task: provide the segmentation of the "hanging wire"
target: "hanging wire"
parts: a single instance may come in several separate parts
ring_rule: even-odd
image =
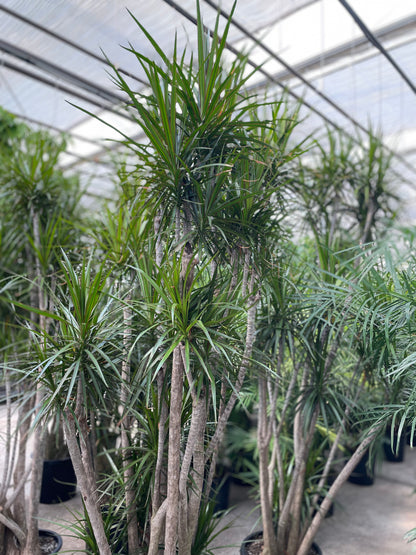
[[[354,34],[353,31],[353,26],[351,26],[350,54],[350,68],[352,79],[351,77],[352,85],[352,95],[353,113],[356,114],[357,112],[357,78],[356,65],[353,61],[355,57],[356,53],[356,49],[355,42],[353,39]]]
[[[399,131],[402,131],[404,128],[404,112],[405,114],[404,107],[404,85],[403,81],[400,82],[399,101],[399,107],[400,115],[399,119],[400,119]]]

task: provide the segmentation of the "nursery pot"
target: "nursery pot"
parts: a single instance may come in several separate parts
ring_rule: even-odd
[[[39,539],[39,543],[41,555],[50,555],[55,554],[59,552],[63,545],[63,541],[61,536],[57,533],[51,530],[43,529],[38,530]],[[15,542],[17,547],[19,548],[19,544],[15,537]]]
[[[231,478],[228,472],[224,471],[214,478],[211,490],[210,498],[215,500],[215,504],[214,513],[224,511],[229,508],[229,497]]]
[[[413,438],[412,437],[412,427],[410,426],[408,426],[405,432],[406,444],[412,447],[416,444],[416,436],[414,431]]]
[[[73,497],[76,492],[76,478],[72,462],[70,458],[56,460],[45,460],[43,464],[42,482],[41,487],[40,502],[46,504],[51,504],[66,501]]]
[[[359,485],[371,485],[374,483],[374,479],[375,463],[374,458],[369,462],[369,451],[367,450],[364,454],[362,458],[357,465],[356,465],[348,479],[348,481]]]
[[[241,546],[240,551],[240,555],[254,555],[261,554],[261,550],[263,534],[262,530],[251,533],[244,540]],[[323,555],[322,551],[318,545],[314,542],[313,542],[308,555]]]
[[[386,431],[383,444],[385,457],[387,461],[392,462],[403,462],[404,458],[406,439],[406,432],[401,433],[399,442],[398,440],[397,433],[394,433],[393,438],[393,447],[392,449],[391,436],[391,428],[388,428]]]
[[[54,554],[59,552],[63,544],[62,537],[54,531],[42,529],[39,529],[39,539],[41,550],[42,555],[45,554]]]

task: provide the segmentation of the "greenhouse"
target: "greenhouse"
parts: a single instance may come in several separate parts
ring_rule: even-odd
[[[78,553],[97,555],[403,555],[416,547],[416,355],[414,350],[416,326],[416,12],[413,0],[392,3],[385,0],[152,0],[148,2],[88,0],[33,1],[3,0],[0,11],[0,555]]]

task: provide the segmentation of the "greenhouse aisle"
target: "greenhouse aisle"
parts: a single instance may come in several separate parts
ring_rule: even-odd
[[[412,553],[416,548],[416,543],[410,544],[403,539],[404,534],[416,525],[416,450],[407,446],[403,463],[382,462],[373,486],[361,486],[349,483],[344,485],[339,495],[335,506],[334,515],[324,521],[317,537],[317,542],[325,555],[404,555]],[[258,512],[247,488],[232,485],[230,499],[233,508],[227,516],[220,522],[219,527],[230,522],[232,526],[220,534],[215,541],[215,555],[238,555],[241,542],[250,531],[258,528]],[[73,499],[64,503],[53,505],[40,504],[40,527],[56,530],[63,536],[63,548],[61,553],[76,554],[83,548],[83,542],[68,535],[65,526],[73,521],[73,514],[81,508],[81,495],[77,494]],[[4,406],[0,406],[0,473],[2,466],[1,456],[5,452],[1,445],[2,438],[1,433],[5,429]]]
[[[325,519],[317,537],[317,542],[325,555],[408,555],[416,551],[416,543],[407,543],[403,538],[405,533],[416,526],[416,449],[407,448],[404,462],[400,463],[383,462],[373,486],[361,486],[350,483],[344,485],[338,497],[333,516]],[[234,507],[224,521],[233,525],[218,536],[213,544],[219,548],[214,550],[214,555],[238,555],[241,542],[250,531],[259,527],[258,522],[259,513],[250,497],[248,489],[240,486],[232,486],[230,500]],[[74,500],[58,505],[41,505],[41,518],[47,519],[44,526],[66,534],[57,523],[71,520],[71,511],[80,509],[80,498],[78,494]],[[82,546],[82,542],[64,535],[64,551],[75,554]],[[49,519],[56,523],[50,524]]]
[[[404,463],[383,462],[372,486],[361,486],[347,482],[342,488],[335,505],[333,516],[325,519],[320,529],[316,540],[324,555],[406,555],[416,551],[416,542],[408,543],[403,538],[405,533],[416,526],[416,448],[406,447]],[[233,527],[222,532],[215,541],[215,545],[223,546],[213,552],[217,555],[238,555],[241,542],[250,531],[258,529],[258,513],[253,502],[248,499],[249,493],[245,488],[233,487],[231,494],[231,503],[237,504],[224,521],[234,523]]]
[[[363,486],[347,483],[340,493],[333,517],[325,520],[317,538],[317,542],[323,550],[324,555],[402,555],[414,552],[416,548],[416,542],[408,543],[403,536],[411,529],[416,527],[416,448],[406,447],[404,463],[384,461],[376,476],[373,486]]]

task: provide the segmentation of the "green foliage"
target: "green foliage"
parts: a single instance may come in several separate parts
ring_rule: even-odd
[[[211,543],[222,533],[231,527],[232,523],[226,524],[221,523],[221,517],[225,515],[228,511],[215,512],[215,500],[209,500],[203,503],[200,511],[195,539],[192,545],[191,555],[214,555],[216,549],[220,549],[220,545],[216,548],[211,546]]]
[[[146,292],[146,296],[134,302],[133,309],[138,318],[139,334],[136,339],[140,341],[142,354],[138,376],[150,375],[154,376],[170,358],[175,347],[181,343],[184,347],[186,369],[198,391],[204,383],[210,388],[214,397],[219,376],[235,372],[236,362],[241,356],[241,334],[244,328],[244,311],[230,292],[231,273],[224,270],[212,277],[206,264],[200,261],[188,291],[182,296],[180,286],[181,258],[177,256],[172,258],[171,265],[166,263],[160,268],[154,267],[154,278],[145,271],[150,267],[143,265],[147,257],[140,258],[141,265],[137,270],[142,292]],[[146,353],[142,347],[149,344],[149,349]],[[210,363],[215,354],[215,367]],[[157,339],[152,344],[151,337],[157,335]]]
[[[63,139],[56,139],[44,131],[31,131],[13,142],[13,154],[9,156],[2,156],[2,169],[1,186],[3,199],[7,196],[8,202],[13,202],[15,213],[19,213],[27,218],[31,210],[49,217],[52,211],[58,207],[63,212],[70,214],[74,213],[74,207],[79,199],[78,187],[76,179],[65,177],[58,164],[60,154],[65,151],[66,144]]]
[[[139,144],[126,135],[125,143],[138,153],[147,199],[154,212],[160,208],[163,215],[162,229],[166,229],[175,219],[177,211],[183,210],[193,225],[192,232],[213,254],[229,242],[258,245],[257,237],[266,234],[272,212],[268,203],[270,196],[278,194],[281,183],[282,166],[295,156],[299,150],[296,146],[290,153],[286,152],[288,138],[297,123],[296,112],[290,114],[282,101],[272,103],[271,117],[261,112],[259,101],[245,96],[242,89],[250,75],[245,72],[245,61],[238,58],[228,67],[222,66],[229,21],[220,40],[218,36],[218,20],[212,40],[208,40],[199,13],[198,18],[198,56],[186,63],[186,55],[179,57],[175,48],[172,56],[167,56],[137,20],[138,25],[152,46],[161,63],[145,57],[131,47],[127,49],[135,56],[147,75],[151,91],[137,96],[114,66],[115,82],[130,98],[130,108],[147,137],[148,143]]]
[[[110,544],[112,555],[124,555],[128,553],[127,544],[126,516],[122,508],[116,504],[102,507],[102,513],[105,532]],[[73,513],[74,522],[66,526],[71,535],[84,541],[86,546],[81,552],[91,555],[99,555],[100,551],[96,540],[94,536],[93,529],[84,503],[83,506],[84,510],[83,513]],[[142,555],[146,553],[143,547]]]
[[[0,108],[0,152],[7,156],[10,156],[13,150],[12,143],[17,139],[21,138],[28,130],[25,124],[17,121],[15,117],[4,109]]]
[[[17,324],[26,317],[32,342],[16,365],[48,392],[36,421],[51,412],[80,414],[76,396],[82,397],[92,427],[108,421],[119,431],[123,422],[130,421],[128,454],[119,448],[105,450],[111,473],[100,485],[102,497],[118,510],[104,513],[107,533],[117,518],[125,524],[125,488],[134,488],[141,533],[148,540],[152,498],[157,476],[166,470],[169,436],[164,437],[171,420],[173,354],[180,352],[183,374],[179,420],[182,464],[193,421],[192,407],[195,400],[204,399],[208,416],[198,441],[208,447],[225,405],[243,384],[239,377],[242,367],[267,381],[268,404],[266,413],[280,429],[267,446],[286,472],[275,474],[272,491],[274,518],[283,510],[281,491],[287,492],[299,466],[299,445],[311,432],[311,440],[303,452],[306,476],[304,484],[302,524],[310,517],[324,463],[324,453],[334,441],[335,430],[359,418],[369,423],[390,419],[403,429],[408,420],[416,430],[413,344],[416,288],[414,256],[401,261],[389,246],[382,251],[362,245],[382,235],[384,219],[394,216],[389,180],[390,159],[374,133],[368,145],[360,145],[333,132],[318,147],[314,164],[294,163],[303,153],[304,144],[293,144],[299,107],[290,108],[285,98],[266,102],[243,92],[251,76],[243,56],[224,64],[230,18],[220,37],[218,16],[211,40],[204,28],[198,2],[197,51],[179,53],[175,42],[172,55],[165,53],[137,19],[138,30],[152,47],[157,62],[129,46],[126,50],[136,58],[150,85],[139,95],[113,65],[114,81],[129,100],[125,107],[146,135],[146,142],[122,134],[123,143],[138,157],[132,171],[119,167],[120,194],[113,205],[93,221],[93,230],[80,225],[78,181],[67,178],[57,166],[66,143],[43,132],[25,132],[6,114],[0,121],[0,154],[3,170],[0,180],[0,206],[5,215],[0,225],[1,347],[5,349]],[[211,554],[210,543],[219,531],[213,503],[202,491],[199,518],[192,554]],[[247,431],[230,427],[227,447],[246,447],[252,456],[245,468],[253,481],[259,456]],[[75,527],[79,537],[85,537],[88,553],[99,552],[87,513]],[[363,384],[375,395],[371,407],[354,400]],[[256,307],[255,349],[251,351],[248,323]],[[296,228],[299,201],[308,230]],[[81,248],[80,229],[89,237],[88,248]],[[186,476],[188,491],[194,493],[196,478]],[[125,454],[131,475],[126,484]],[[194,452],[190,471],[198,458]],[[202,465],[210,463],[211,451]]]
[[[308,165],[301,163],[300,172],[295,180],[298,184],[298,194],[302,200],[301,205],[306,208],[305,214],[306,219],[318,242],[334,250],[338,250],[352,244],[367,243],[376,239],[390,227],[396,215],[399,200],[392,189],[393,177],[391,169],[391,154],[384,148],[381,137],[370,129],[367,139],[346,137],[341,131],[337,132],[327,129],[326,136],[316,143],[315,157]]]
[[[122,332],[119,314],[119,309],[111,295],[111,284],[107,283],[107,276],[102,265],[98,268],[93,265],[93,255],[87,260],[83,260],[77,268],[73,266],[66,254],[62,250],[62,281],[53,297],[54,301],[54,312],[37,311],[55,322],[51,333],[41,329],[39,336],[39,348],[40,364],[34,368],[34,375],[51,391],[45,405],[47,410],[56,404],[62,409],[68,406],[74,407],[76,400],[76,388],[81,387],[84,393],[87,406],[106,406],[105,398],[120,378],[119,367],[121,353],[119,345]]]

